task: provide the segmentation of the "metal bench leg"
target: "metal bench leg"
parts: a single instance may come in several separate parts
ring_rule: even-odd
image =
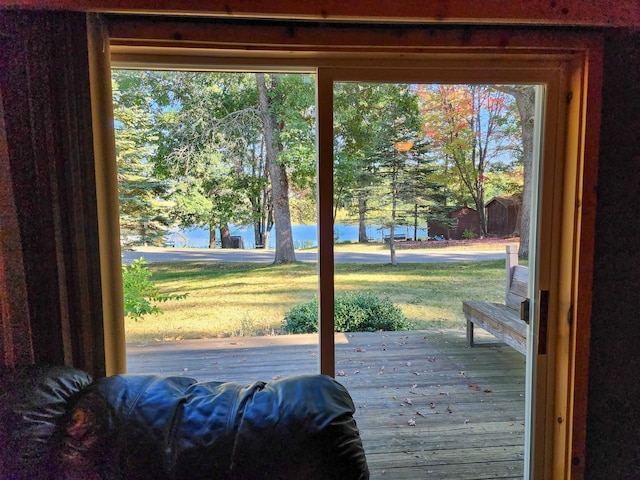
[[[474,323],[469,320],[467,320],[467,343],[469,347],[473,347],[474,345]]]

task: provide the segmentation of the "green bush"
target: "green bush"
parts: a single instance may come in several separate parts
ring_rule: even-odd
[[[381,299],[370,293],[356,292],[336,295],[334,302],[335,331],[342,332],[375,331],[382,330],[386,331],[407,330],[412,328],[410,323],[399,308],[387,299]],[[286,314],[283,324],[283,331],[290,333],[313,333],[318,331],[318,301],[317,297],[310,302],[295,306]]]
[[[178,300],[186,298],[188,294],[161,294],[158,287],[150,279],[152,273],[148,268],[145,259],[141,257],[128,266],[123,263],[122,267],[124,302],[124,315],[138,320],[145,315],[163,313],[156,303],[165,302],[169,300]]]
[[[465,229],[462,235],[463,239],[467,239],[467,240],[475,238],[477,235],[474,231],[469,229]]]

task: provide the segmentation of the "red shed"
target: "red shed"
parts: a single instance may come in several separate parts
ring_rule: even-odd
[[[437,235],[441,235],[447,239],[453,239],[458,240],[463,239],[463,233],[467,230],[473,231],[478,237],[481,232],[480,221],[476,210],[468,207],[459,207],[452,211],[448,216],[456,220],[454,228],[449,228],[436,224],[430,224],[428,231],[429,236],[433,237]]]
[[[514,195],[509,197],[503,196],[497,196],[492,199],[485,205],[485,209],[487,221],[487,234],[500,237],[512,235],[516,230],[521,206],[521,196]]]

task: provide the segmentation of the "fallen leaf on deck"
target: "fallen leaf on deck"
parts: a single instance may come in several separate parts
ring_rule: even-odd
[[[469,388],[475,391],[480,391],[480,387],[477,384],[473,383],[471,384],[469,384]]]
[[[436,407],[435,403],[434,402],[430,402],[430,404],[429,404],[432,409],[435,409]]]
[[[282,375],[276,375],[272,377],[272,380],[277,380],[283,377],[282,376]]]
[[[419,411],[416,411],[416,415],[423,416],[421,417],[425,417],[427,416]]]
[[[412,405],[412,403],[411,399],[407,398],[405,398],[405,403],[409,405]]]
[[[410,426],[415,426],[416,424],[416,423],[415,419],[411,418],[413,419],[409,419],[408,424]]]
[[[493,391],[490,389],[486,389],[485,388],[484,393],[490,393]]]
[[[453,411],[449,405],[447,407],[447,412],[449,413],[453,413]]]
[[[336,376],[347,376],[345,372],[343,370],[339,370],[336,372]]]

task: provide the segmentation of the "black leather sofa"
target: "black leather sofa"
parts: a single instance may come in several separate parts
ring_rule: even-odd
[[[280,479],[369,479],[364,450],[353,415],[355,406],[345,387],[329,377],[318,375],[291,377],[268,383],[258,382],[251,385],[215,382],[199,382],[192,378],[143,375],[120,375],[94,380],[83,371],[66,367],[31,366],[0,374],[0,478],[13,480],[68,479],[150,479],[223,479],[227,480]]]

